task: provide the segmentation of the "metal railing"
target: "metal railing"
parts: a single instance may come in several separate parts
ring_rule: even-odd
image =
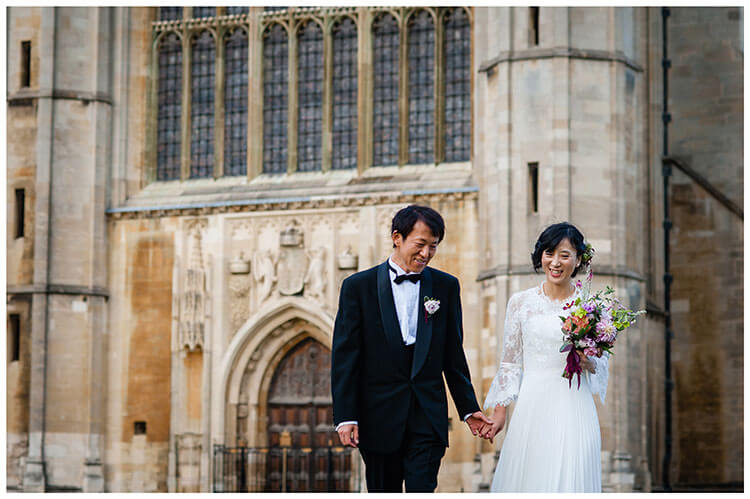
[[[360,487],[361,469],[359,456],[352,448],[344,447],[303,448],[283,447],[260,448],[244,447],[226,447],[222,445],[214,445],[213,456],[213,492],[358,492]]]

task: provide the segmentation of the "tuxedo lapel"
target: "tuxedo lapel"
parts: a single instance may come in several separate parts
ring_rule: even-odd
[[[417,374],[423,365],[428,353],[430,346],[432,334],[432,326],[434,317],[429,317],[425,321],[425,310],[424,305],[425,297],[432,297],[432,276],[429,268],[425,268],[422,272],[422,278],[420,286],[420,294],[418,304],[419,308],[418,315],[418,324],[416,338],[416,342],[411,377],[412,378]]]
[[[388,262],[386,261],[378,267],[377,272],[378,303],[385,336],[387,341],[393,352],[394,358],[398,358],[403,347],[403,341],[396,311],[390,280]]]

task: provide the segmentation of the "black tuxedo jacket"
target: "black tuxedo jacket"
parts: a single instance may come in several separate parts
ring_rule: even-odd
[[[343,280],[332,342],[332,387],[334,424],[355,420],[359,423],[360,449],[387,454],[396,451],[403,439],[412,391],[441,440],[448,446],[448,416],[444,377],[461,418],[479,410],[462,345],[463,334],[459,284],[456,278],[448,274],[428,267],[424,269],[420,289],[418,326],[412,367],[408,373],[395,359],[402,358],[403,343],[391,288],[388,262],[357,273]],[[425,296],[440,300],[440,309],[426,320],[423,305]]]

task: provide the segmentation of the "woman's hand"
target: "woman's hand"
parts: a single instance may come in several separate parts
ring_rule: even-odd
[[[501,431],[505,424],[506,420],[506,407],[500,405],[496,405],[492,418],[492,424],[482,428],[480,435],[484,438],[489,439],[490,443],[494,443],[494,437]]]
[[[596,370],[596,366],[594,362],[587,357],[581,350],[575,350],[579,358],[582,368],[587,370],[593,374],[595,374]]]

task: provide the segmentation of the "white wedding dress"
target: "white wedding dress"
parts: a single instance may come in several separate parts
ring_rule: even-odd
[[[558,352],[562,344],[561,317],[569,315],[569,311],[563,309],[565,301],[553,301],[545,295],[541,285],[512,295],[507,305],[502,356],[499,371],[494,379],[483,407],[491,413],[497,404],[506,406],[517,399],[515,408],[510,419],[491,487],[490,492],[601,492],[601,440],[599,423],[592,393],[598,393],[603,403],[605,398],[608,374],[608,361],[606,352],[602,358],[591,357],[596,366],[596,375],[584,370],[578,390],[576,376],[570,388],[567,380],[561,376],[566,363],[567,353]]]

